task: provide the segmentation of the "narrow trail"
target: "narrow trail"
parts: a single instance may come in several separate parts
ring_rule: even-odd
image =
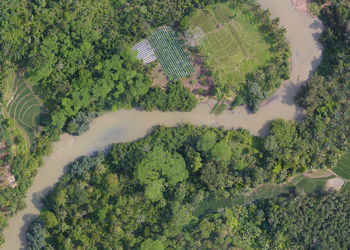
[[[30,223],[39,213],[42,205],[40,199],[51,190],[64,173],[67,165],[80,156],[87,155],[99,150],[105,150],[111,143],[131,141],[142,137],[151,131],[154,126],[159,125],[174,126],[186,122],[196,125],[206,125],[216,127],[223,126],[228,129],[242,127],[250,130],[253,134],[266,135],[269,121],[279,118],[290,120],[302,120],[304,116],[304,110],[295,104],[294,99],[299,87],[303,85],[320,63],[322,48],[317,41],[323,29],[321,21],[298,12],[293,6],[289,0],[258,0],[262,7],[270,9],[273,17],[280,17],[282,25],[286,26],[288,39],[290,43],[292,54],[291,60],[292,64],[291,78],[282,85],[270,99],[265,102],[256,114],[249,113],[246,108],[241,107],[232,111],[225,111],[220,117],[210,114],[212,101],[198,105],[196,109],[189,113],[181,112],[146,112],[135,109],[129,110],[122,110],[112,113],[107,113],[93,121],[89,131],[78,137],[74,137],[64,133],[58,142],[53,143],[53,153],[43,159],[44,164],[38,171],[37,175],[34,179],[33,184],[29,189],[25,200],[26,208],[20,211],[16,215],[9,219],[9,226],[5,231],[5,243],[2,249],[10,250],[21,249],[25,247],[26,232]]]

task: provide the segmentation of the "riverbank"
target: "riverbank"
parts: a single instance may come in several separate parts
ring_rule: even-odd
[[[297,12],[289,0],[272,1],[268,0],[257,0],[265,8],[270,8],[273,17],[280,16],[281,24],[287,27],[287,37],[290,43],[292,53],[291,62],[292,66],[291,79],[285,82],[267,102],[259,110],[256,114],[251,114],[245,107],[239,107],[233,111],[225,110],[221,116],[210,115],[211,107],[215,101],[200,104],[194,111],[188,113],[182,112],[146,112],[134,109],[130,110],[122,110],[112,113],[107,113],[93,121],[89,131],[77,138],[64,133],[58,142],[53,144],[53,153],[44,158],[44,162],[27,193],[26,203],[27,207],[9,220],[9,226],[5,232],[5,244],[1,249],[19,249],[24,247],[27,228],[31,220],[35,218],[39,213],[41,205],[40,199],[50,190],[64,173],[66,166],[80,156],[87,155],[99,150],[105,150],[111,143],[131,141],[144,136],[156,125],[175,126],[180,123],[188,122],[197,125],[204,125],[217,127],[222,126],[228,129],[242,127],[250,130],[253,134],[266,135],[268,130],[268,122],[277,118],[282,118],[288,120],[294,119],[300,121],[304,116],[304,110],[295,104],[294,97],[298,90],[306,81],[317,67],[321,59],[322,47],[317,41],[323,29],[321,21]]]

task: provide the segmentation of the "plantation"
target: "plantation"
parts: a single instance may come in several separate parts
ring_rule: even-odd
[[[207,63],[211,66],[216,74],[216,79],[222,81],[222,83],[237,91],[242,87],[246,80],[246,74],[252,73],[260,67],[265,65],[272,55],[269,51],[269,44],[264,40],[263,36],[260,32],[257,25],[252,23],[252,18],[240,10],[231,8],[226,4],[216,4],[196,12],[191,19],[190,31],[194,32],[198,27],[204,33],[197,40],[200,46],[201,53],[205,55]]]
[[[338,162],[337,166],[332,169],[337,175],[345,179],[350,180],[350,153],[346,154],[345,154]]]
[[[159,60],[169,80],[175,80],[188,77],[194,72],[194,69],[186,54],[181,46],[179,41],[176,37],[174,32],[171,27],[166,26],[157,30],[149,37],[149,42],[153,48],[157,57]]]
[[[20,78],[16,78],[14,85],[13,96],[7,106],[6,110],[9,116],[13,118],[18,126],[24,131],[27,136],[28,141],[31,146],[34,142],[36,129],[38,125],[38,120],[39,116],[42,111],[42,107],[41,104],[28,85]]]

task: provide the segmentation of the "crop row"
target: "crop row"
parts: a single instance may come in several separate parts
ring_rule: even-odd
[[[154,49],[157,56],[163,68],[170,80],[175,80],[181,78],[187,77],[194,71],[193,67],[190,62],[175,35],[174,31],[170,27],[165,27],[154,32],[149,39],[150,44]]]
[[[32,144],[35,138],[35,129],[37,125],[37,120],[38,116],[41,112],[41,105],[25,82],[18,80],[16,80],[14,88],[14,97],[9,104],[7,108],[8,114],[14,119],[17,124],[27,135],[29,139],[29,143]]]
[[[228,26],[236,40],[238,45],[242,51],[245,56],[246,56],[247,58],[248,54],[239,36],[234,23],[232,21]]]

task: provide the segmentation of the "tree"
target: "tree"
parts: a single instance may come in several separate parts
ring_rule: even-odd
[[[248,106],[250,110],[254,113],[257,111],[259,106],[261,102],[264,98],[264,93],[263,93],[261,88],[258,83],[254,82],[249,82],[247,86],[247,94]]]
[[[208,152],[209,150],[213,148],[216,142],[216,137],[215,133],[211,132],[205,132],[207,133],[203,134],[197,142],[197,150],[204,152]]]
[[[143,242],[142,242],[141,246],[141,250],[163,250],[165,249],[163,243],[161,241],[157,240],[153,240],[149,238],[147,239]]]
[[[153,203],[154,202],[158,201],[163,198],[163,190],[164,186],[163,185],[163,181],[161,180],[156,180],[146,186],[145,190],[145,194],[146,198],[150,199]]]
[[[225,141],[221,141],[215,145],[211,151],[211,156],[213,160],[220,162],[226,162],[229,160],[230,160],[232,154],[231,152],[231,148]]]
[[[45,245],[45,230],[43,226],[39,223],[38,222],[34,222],[30,227],[27,234],[28,244],[28,249],[33,250],[39,250],[44,249]]]
[[[190,18],[187,16],[184,17],[180,20],[179,25],[182,31],[185,31],[189,28],[190,24]]]
[[[119,182],[118,175],[110,173],[105,177],[105,187],[108,192],[113,195],[118,192],[119,188]]]
[[[52,228],[56,226],[58,222],[57,219],[54,214],[49,211],[45,211],[41,213],[38,220],[47,228]]]

